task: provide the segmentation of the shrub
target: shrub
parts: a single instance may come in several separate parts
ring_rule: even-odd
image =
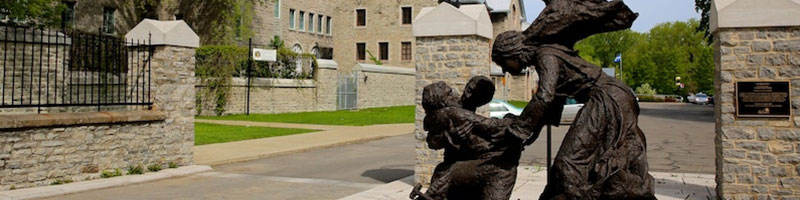
[[[140,165],[136,165],[138,166],[130,166],[128,169],[128,173],[126,174],[132,175],[136,175],[143,174],[144,172],[144,170],[142,166]]]
[[[74,181],[70,179],[59,179],[54,181],[50,184],[53,185],[58,185],[71,183]]]
[[[158,172],[158,171],[162,170],[162,166],[159,164],[152,164],[148,166],[147,167],[148,171],[154,172]]]
[[[119,169],[116,169],[112,170],[104,170],[101,174],[101,178],[109,178],[118,176],[122,176],[123,175],[121,170]]]
[[[174,162],[169,162],[168,165],[169,168],[178,168],[178,164]]]
[[[652,88],[649,84],[646,83],[637,88],[635,92],[639,95],[645,95],[652,96],[657,94],[657,93],[656,89]]]
[[[640,102],[665,102],[665,99],[660,97],[653,96],[649,96],[641,95],[642,96],[638,96]]]

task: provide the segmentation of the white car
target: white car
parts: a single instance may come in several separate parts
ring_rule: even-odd
[[[709,96],[701,93],[702,94],[697,94],[695,97],[695,103],[700,105],[704,105],[709,103]]]
[[[564,122],[573,122],[578,112],[584,105],[585,104],[579,103],[573,99],[568,99],[565,104],[562,114],[561,121]]]
[[[521,115],[522,109],[516,107],[510,104],[505,101],[495,99],[490,102],[489,105],[490,117],[498,118],[502,119],[506,114],[512,114],[517,116]]]
[[[517,116],[521,115],[522,109],[514,106],[510,104],[505,101],[494,99],[489,104],[490,117],[500,118],[501,119],[507,114],[512,114]],[[575,118],[578,112],[584,105],[577,102],[573,99],[568,99],[564,107],[562,114],[561,121],[564,122],[572,122]]]
[[[694,94],[690,94],[692,95],[687,96],[687,101],[690,103],[696,103],[696,95]]]

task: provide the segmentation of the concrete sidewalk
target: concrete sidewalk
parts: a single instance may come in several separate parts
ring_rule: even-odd
[[[60,185],[56,185],[28,188],[16,190],[0,191],[0,200],[8,200],[27,199],[42,198],[81,192],[106,188],[117,187],[171,178],[189,175],[213,170],[208,166],[191,165],[174,169],[167,169],[156,172],[152,172],[140,175],[129,175],[117,177],[96,179]]]
[[[414,124],[395,124],[364,126],[342,126],[298,124],[263,122],[233,121],[215,120],[196,120],[196,122],[209,123],[225,125],[252,126],[272,127],[281,128],[297,128],[318,130],[322,131],[309,133],[249,140],[235,142],[195,146],[194,151],[194,159],[195,163],[203,165],[217,165],[288,154],[345,145],[413,133],[414,129]]]
[[[650,172],[656,179],[656,197],[660,200],[681,200],[685,199],[696,200],[703,200],[716,199],[715,190],[716,185],[714,180],[715,176],[710,174],[690,174],[676,173]],[[544,168],[528,167],[520,167],[518,171],[518,176],[514,191],[510,199],[531,200],[536,200],[543,191],[546,184],[546,172]],[[340,199],[341,200],[408,200],[409,196],[414,184],[413,175],[409,177],[380,186]]]

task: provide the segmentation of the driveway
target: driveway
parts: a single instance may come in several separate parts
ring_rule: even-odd
[[[413,175],[414,154],[413,149],[414,136],[409,134],[370,142],[289,155],[256,160],[245,162],[214,166],[214,171],[189,176],[115,188],[104,189],[49,198],[55,200],[114,199],[278,199],[337,199],[396,180]]]

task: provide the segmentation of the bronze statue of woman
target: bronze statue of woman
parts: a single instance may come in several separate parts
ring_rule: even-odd
[[[513,31],[502,33],[497,37],[493,47],[492,59],[506,71],[515,74],[527,67],[533,67],[539,75],[539,87],[534,96],[518,120],[534,123],[537,131],[546,125],[558,125],[565,98],[570,97],[585,102],[585,106],[580,110],[565,137],[548,175],[550,181],[539,199],[654,199],[654,180],[648,172],[645,137],[638,125],[639,106],[630,88],[619,80],[604,74],[601,68],[581,59],[572,48],[576,42],[594,34],[630,28],[638,14],[633,12],[620,0],[609,1],[603,0],[545,0],[546,7],[530,27],[523,32]],[[524,122],[520,127],[528,126]]]

